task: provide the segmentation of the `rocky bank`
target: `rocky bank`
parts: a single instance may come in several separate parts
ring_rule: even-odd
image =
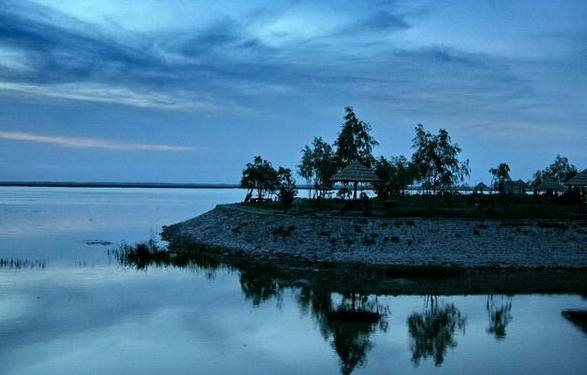
[[[259,259],[273,259],[280,256],[315,262],[352,263],[398,266],[453,266],[469,268],[587,268],[587,221],[509,220],[482,220],[427,218],[391,218],[304,216],[286,215],[235,204],[221,205],[198,217],[164,228],[162,235],[164,239],[171,242],[218,247],[238,251]]]

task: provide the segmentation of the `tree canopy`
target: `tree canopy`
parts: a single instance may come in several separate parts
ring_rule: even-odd
[[[291,204],[297,194],[296,182],[292,175],[291,169],[282,167],[280,166],[277,171],[277,181],[278,197],[280,202],[287,205]]]
[[[324,197],[327,192],[333,188],[333,183],[331,179],[337,171],[336,158],[331,145],[326,142],[320,137],[315,137],[311,147],[306,145],[302,150],[302,158],[298,168],[298,173],[307,180],[309,185],[312,185],[317,196]]]
[[[247,195],[252,195],[252,191],[256,191],[258,199],[262,199],[266,195],[274,194],[277,190],[279,199],[282,203],[289,204],[293,200],[297,192],[295,181],[289,168],[280,167],[276,170],[269,161],[265,160],[260,156],[255,156],[252,163],[248,163],[242,173],[241,182],[241,186],[249,191]]]
[[[378,143],[370,134],[371,128],[369,124],[358,119],[351,106],[347,106],[345,110],[344,122],[336,140],[333,145],[336,147],[335,155],[338,168],[342,168],[349,164],[352,160],[359,160],[366,166],[371,167],[375,160],[372,154],[373,149]]]
[[[511,180],[510,173],[510,166],[506,163],[500,163],[496,168],[492,168],[488,171],[492,176],[493,183],[493,187],[501,193],[505,193],[506,184]]]
[[[274,192],[277,187],[277,171],[275,170],[270,162],[257,155],[254,158],[252,163],[247,163],[245,168],[242,173],[241,182],[241,187],[248,189],[251,194],[255,190],[259,199],[263,198],[265,194]]]
[[[574,165],[570,163],[567,157],[564,157],[558,154],[552,164],[546,168],[542,170],[538,170],[534,175],[534,184],[538,185],[548,177],[551,177],[555,179],[560,182],[564,182],[567,181],[573,177],[578,173],[577,169]]]
[[[389,160],[382,156],[374,162],[374,171],[381,180],[381,181],[373,184],[375,190],[379,198],[385,199],[390,196],[404,194],[407,187],[414,181],[414,171],[412,165],[405,156],[399,156],[393,157]]]
[[[469,164],[468,160],[460,161],[458,156],[462,149],[457,144],[452,142],[451,138],[446,130],[440,129],[436,135],[424,129],[423,124],[418,124],[415,129],[416,134],[412,142],[412,146],[415,150],[412,156],[412,164],[415,174],[417,180],[421,182],[424,188],[434,194],[438,192],[441,193],[454,190],[457,183],[464,181],[465,177],[469,176],[470,172]]]

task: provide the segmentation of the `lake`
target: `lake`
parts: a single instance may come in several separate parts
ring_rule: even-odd
[[[561,315],[564,310],[587,310],[587,297],[578,295],[520,295],[430,296],[340,295],[316,286],[294,287],[277,283],[269,274],[210,263],[154,265],[141,269],[120,263],[112,251],[123,245],[157,238],[162,225],[181,221],[205,212],[218,204],[241,200],[245,194],[239,189],[94,189],[72,188],[0,188],[0,357],[2,374],[110,374],[115,373],[166,374],[351,374],[587,374],[587,332]]]

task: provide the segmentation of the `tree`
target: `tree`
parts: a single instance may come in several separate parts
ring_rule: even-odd
[[[393,157],[389,160],[382,156],[377,160],[375,162],[375,172],[381,181],[373,184],[376,192],[379,198],[384,199],[392,195],[399,195],[404,194],[407,187],[409,185],[413,182],[414,178],[412,165],[405,156],[399,156]]]
[[[344,122],[341,130],[334,144],[336,148],[335,154],[338,168],[342,168],[346,166],[352,161],[357,159],[370,168],[376,159],[372,156],[372,151],[374,146],[379,144],[370,134],[371,128],[369,124],[358,119],[354,112],[352,107],[348,106],[345,110]]]
[[[302,151],[302,159],[298,167],[298,171],[300,175],[308,180],[313,179],[314,189],[318,197],[324,197],[328,191],[332,190],[333,186],[331,179],[336,172],[336,161],[334,153],[331,146],[320,137],[315,137],[311,148],[306,145]]]
[[[488,171],[491,173],[493,180],[493,187],[497,190],[502,194],[506,193],[505,192],[505,188],[507,183],[511,181],[511,178],[509,174],[510,168],[507,163],[500,163],[497,168],[492,168]]]
[[[553,163],[549,166],[543,170],[538,170],[534,175],[534,184],[537,185],[541,183],[545,178],[550,177],[556,178],[555,179],[560,182],[564,182],[567,181],[573,177],[578,173],[577,169],[574,165],[569,162],[568,158],[562,157],[559,153],[556,157]]]
[[[469,160],[462,162],[457,158],[462,149],[455,143],[453,144],[451,138],[446,130],[440,129],[436,136],[424,129],[423,125],[419,124],[415,129],[416,134],[412,141],[415,151],[412,157],[412,164],[416,178],[415,179],[421,182],[424,188],[432,192],[433,194],[446,192],[454,189],[455,185],[459,182],[463,182],[465,178],[470,175]]]
[[[302,157],[299,165],[298,166],[298,173],[301,177],[305,179],[308,187],[308,194],[310,198],[312,195],[312,187],[314,182],[315,174],[315,170],[313,156],[313,151],[310,147],[306,145],[302,150]]]
[[[252,194],[253,190],[257,192],[257,198],[262,199],[266,193],[272,193],[277,189],[278,181],[278,174],[269,161],[265,160],[260,156],[255,156],[252,163],[248,163],[243,171],[241,179],[241,187],[248,189],[248,194]]]
[[[380,199],[387,199],[391,194],[391,183],[393,172],[393,168],[391,162],[383,156],[375,161],[374,173],[377,175],[380,181],[374,183],[373,186],[375,191]]]
[[[289,168],[279,167],[277,174],[277,181],[278,197],[280,202],[285,205],[290,205],[293,201],[297,193],[295,181]]]

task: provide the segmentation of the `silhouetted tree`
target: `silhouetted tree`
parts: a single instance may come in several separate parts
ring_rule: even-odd
[[[374,162],[375,167],[374,172],[382,180],[373,184],[375,190],[379,198],[384,199],[392,195],[399,195],[403,194],[407,188],[414,180],[414,173],[411,163],[403,156],[392,157],[391,161],[382,156]]]
[[[298,173],[307,180],[312,180],[312,184],[317,195],[322,197],[333,188],[333,183],[331,179],[336,172],[336,160],[331,146],[320,137],[315,137],[311,148],[306,145],[302,151],[302,158],[298,168]]]
[[[542,181],[548,177],[552,177],[560,182],[565,182],[575,176],[578,172],[576,166],[575,166],[569,162],[568,158],[557,155],[553,163],[545,169],[536,171],[534,175],[534,186],[539,185]]]
[[[249,194],[256,190],[258,198],[263,198],[265,194],[272,193],[277,189],[278,181],[278,175],[276,170],[274,169],[269,161],[265,160],[260,156],[255,156],[252,163],[248,163],[242,173],[241,182],[241,187],[248,189]]]
[[[430,191],[434,194],[438,192],[441,193],[453,190],[455,186],[458,182],[463,182],[466,176],[469,176],[470,172],[469,164],[468,160],[462,162],[457,158],[462,149],[455,143],[453,144],[448,132],[441,128],[436,136],[424,129],[423,125],[419,124],[415,129],[416,134],[412,141],[415,151],[412,157],[412,164],[418,180],[420,181],[425,189]]]
[[[307,144],[302,150],[302,157],[297,171],[300,176],[305,179],[308,187],[308,196],[312,198],[312,188],[314,184],[315,173],[316,173],[313,156],[313,151]]]
[[[359,160],[366,166],[371,167],[375,160],[372,154],[373,147],[379,143],[370,135],[371,128],[369,124],[358,119],[351,106],[345,108],[344,122],[340,132],[334,144],[336,148],[335,154],[338,168],[342,168],[346,166],[353,160]]]
[[[280,202],[285,205],[290,205],[293,201],[298,192],[296,188],[295,181],[289,168],[279,167],[277,173],[277,183],[278,197]]]
[[[506,184],[512,180],[509,174],[510,168],[507,163],[500,163],[497,168],[492,168],[488,171],[492,176],[492,184],[494,188],[502,194],[506,193],[505,192]]]

